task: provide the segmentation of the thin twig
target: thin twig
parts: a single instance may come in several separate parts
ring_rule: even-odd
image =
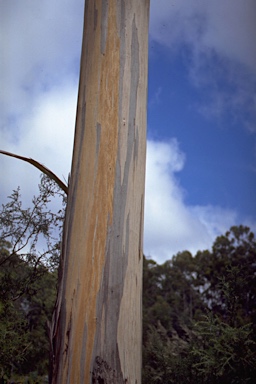
[[[68,194],[68,186],[63,183],[53,172],[40,163],[33,159],[22,156],[17,155],[6,151],[0,150],[0,154],[3,154],[12,157],[22,160],[31,164],[37,168],[57,183],[62,190],[67,194]]]

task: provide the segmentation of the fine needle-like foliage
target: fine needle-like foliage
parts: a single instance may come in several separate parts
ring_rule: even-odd
[[[31,206],[27,208],[23,207],[22,200],[19,188],[10,195],[7,202],[0,210],[0,378],[3,383],[18,382],[47,382],[49,351],[48,324],[51,319],[56,297],[57,272],[60,255],[60,239],[65,211],[66,199],[65,195],[54,182],[44,175],[39,186],[39,194],[33,198]],[[59,195],[59,208],[54,210],[53,200]]]
[[[214,243],[211,251],[198,251],[194,258],[187,252],[180,253],[171,260],[160,265],[151,260],[144,259],[144,280],[143,309],[144,313],[143,362],[143,383],[188,383],[192,384],[205,383],[227,384],[240,383],[254,384],[256,375],[256,244],[254,235],[247,226],[233,227],[224,235],[218,237]]]
[[[248,324],[238,327],[232,326],[220,320],[220,318],[210,312],[204,319],[196,324],[196,329],[197,339],[194,344],[192,352],[196,362],[192,365],[204,382],[209,382],[228,383],[246,383],[251,381],[255,372],[256,360],[255,348],[256,344],[252,337],[252,325]]]
[[[143,290],[143,383],[164,384],[176,383],[200,384],[254,384],[256,375],[256,246],[254,234],[246,227],[240,226],[231,228],[229,232],[217,238],[213,245],[212,250],[198,251],[194,257],[187,251],[181,252],[161,265],[152,260],[144,258]],[[49,326],[56,297],[57,272],[60,256],[60,241],[66,205],[66,196],[53,181],[42,175],[38,196],[34,197],[30,207],[24,209],[19,188],[12,193],[0,212],[0,376],[3,383],[46,383],[49,364]],[[59,208],[54,210],[53,200],[59,196]]]
[[[12,258],[13,255],[17,255],[36,269],[38,263],[42,263],[49,268],[57,269],[59,261],[59,251],[61,235],[61,231],[63,224],[66,202],[66,197],[53,180],[50,180],[47,176],[43,175],[39,187],[39,195],[33,197],[31,206],[27,208],[23,208],[20,188],[18,188],[9,196],[7,204],[3,205],[0,211],[0,235],[2,240],[8,241],[11,245],[10,253],[7,257],[0,261],[0,266],[8,259]],[[56,201],[59,196],[62,205],[56,212],[51,209],[51,203],[54,198]]]

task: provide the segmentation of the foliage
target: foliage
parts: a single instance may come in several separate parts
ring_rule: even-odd
[[[203,380],[203,382],[224,383],[252,383],[256,372],[256,344],[252,337],[252,333],[251,324],[246,324],[242,326],[236,327],[220,320],[221,319],[211,313],[196,325],[197,339],[194,343],[192,353],[196,358],[197,362],[194,363],[194,367]]]
[[[0,301],[0,367],[2,375],[9,377],[12,373],[27,374],[33,370],[42,375],[47,373],[48,365],[49,353],[47,321],[50,320],[56,296],[56,272],[49,272],[45,266],[41,265],[36,267],[40,270],[37,274],[34,280],[29,282],[29,286],[20,294],[18,281],[22,280],[27,275],[31,276],[31,271],[32,267],[27,263],[17,257],[16,260],[7,259],[6,263],[1,268],[0,279],[4,287],[6,279],[8,282],[8,286],[13,288],[9,293],[6,289],[1,290]],[[8,255],[8,249],[2,247],[0,252]],[[17,291],[15,293],[15,287],[17,287]]]
[[[59,262],[60,246],[60,234],[64,216],[65,206],[65,196],[55,185],[52,181],[43,176],[39,188],[39,195],[33,198],[32,208],[23,209],[19,189],[13,192],[6,205],[3,205],[0,214],[0,223],[1,227],[0,240],[0,376],[4,381],[12,377],[12,382],[34,382],[36,376],[36,382],[45,382],[45,376],[48,370],[49,353],[48,324],[51,318],[56,296],[57,268]],[[63,207],[54,214],[50,208],[51,200],[57,194],[61,195]]]
[[[159,323],[157,327],[150,326],[149,328],[146,341],[143,350],[143,383],[154,383],[158,384],[165,383],[193,383],[191,374],[192,364],[191,358],[193,356],[189,354],[190,345],[188,340],[184,340],[179,338],[178,334],[172,331],[172,334],[168,331]]]
[[[256,246],[254,234],[246,227],[240,226],[231,228],[225,235],[218,237],[214,243],[211,251],[199,251],[194,257],[187,251],[178,254],[171,260],[159,265],[153,261],[145,259],[144,268],[144,292],[143,303],[144,307],[143,364],[143,382],[161,383],[253,383],[256,376]]]
[[[194,257],[187,251],[181,252],[161,265],[152,260],[144,259],[143,292],[143,383],[167,383],[213,384],[254,383],[256,375],[256,244],[254,234],[246,226],[233,227],[224,235],[217,237],[211,250],[199,251]],[[0,377],[3,383],[42,383],[46,382],[49,349],[48,328],[56,296],[57,267],[59,262],[60,246],[60,235],[64,217],[66,197],[53,182],[43,176],[39,188],[39,195],[33,199],[32,208],[24,209],[21,202],[20,190],[13,191],[7,204],[3,206],[0,215]],[[51,199],[57,195],[61,196],[62,208],[54,214],[51,209]]]
[[[8,258],[12,258],[15,254],[35,268],[36,268],[38,263],[42,263],[50,269],[54,269],[58,267],[61,230],[64,218],[66,202],[66,196],[59,188],[54,181],[50,180],[47,176],[43,175],[39,187],[39,195],[33,198],[31,207],[24,209],[22,203],[19,187],[9,196],[9,200],[7,204],[3,205],[0,211],[0,235],[1,241],[5,240],[12,244]],[[50,206],[52,198],[56,198],[58,195],[62,201],[62,208],[55,213],[53,213]],[[5,263],[6,259],[4,258],[0,261],[0,265]]]

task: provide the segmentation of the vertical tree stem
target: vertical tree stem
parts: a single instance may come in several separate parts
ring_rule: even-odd
[[[73,157],[63,244],[62,275],[52,330],[54,357],[53,383],[82,383],[141,383],[142,304],[143,220],[145,174],[147,85],[149,0],[86,0],[78,103]]]

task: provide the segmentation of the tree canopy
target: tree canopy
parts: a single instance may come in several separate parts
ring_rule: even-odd
[[[4,383],[11,377],[13,382],[20,382],[20,377],[29,377],[33,382],[33,376],[38,383],[39,377],[45,382],[49,366],[49,353],[50,347],[48,335],[48,330],[56,297],[57,278],[60,255],[60,239],[65,209],[65,194],[47,176],[42,176],[39,188],[39,194],[33,198],[31,207],[24,209],[19,188],[10,195],[7,203],[3,205],[0,214],[0,340],[0,377]],[[50,205],[52,200],[58,195],[61,197],[62,205],[55,213]]]
[[[144,257],[143,276],[143,383],[253,383],[256,375],[256,241],[253,232],[246,226],[232,226],[228,232],[216,238],[211,249],[199,251],[194,256],[188,251],[180,252],[171,259],[160,265],[153,260]],[[7,202],[0,211],[0,355],[0,377],[3,383],[16,382],[46,382],[49,365],[50,344],[48,332],[55,301],[58,269],[60,257],[60,239],[65,210],[65,194],[48,177],[42,176],[38,196],[34,197],[31,208],[23,208],[20,190],[13,191]],[[55,195],[60,195],[63,206],[56,211],[52,211],[51,201]]]
[[[247,226],[234,226],[224,235],[217,237],[211,250],[198,251],[194,258],[188,251],[179,253],[170,260],[160,265],[151,260],[144,260],[144,368],[143,382],[156,383],[253,383],[256,374],[256,243],[254,235]]]

